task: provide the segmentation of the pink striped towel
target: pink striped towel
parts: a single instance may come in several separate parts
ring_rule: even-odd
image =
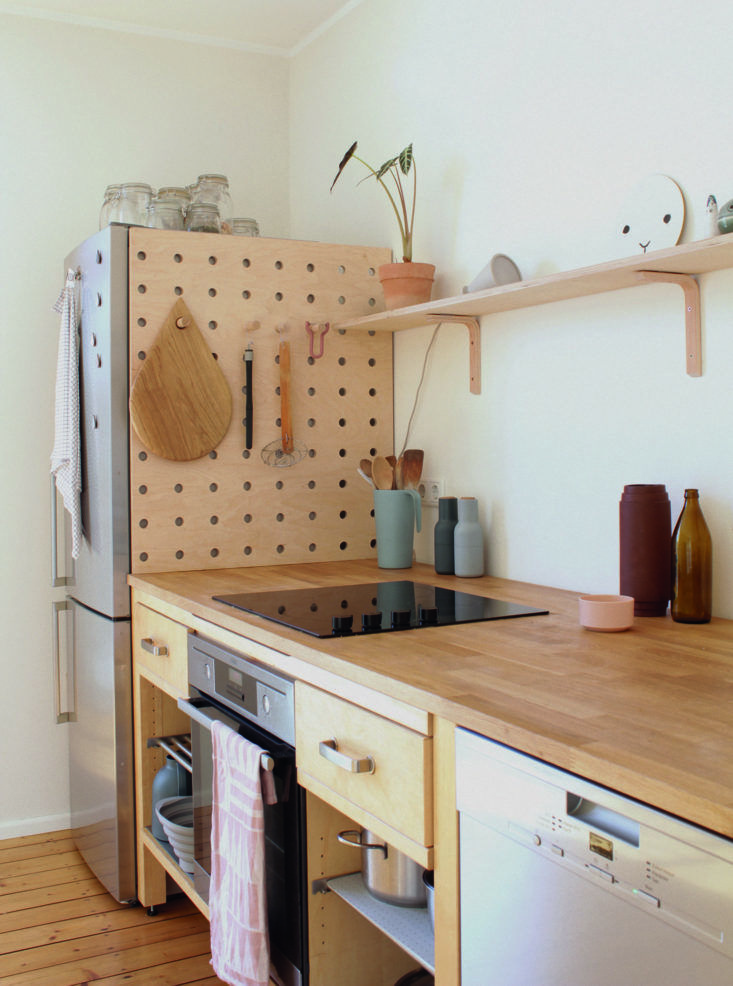
[[[269,979],[269,949],[265,881],[265,847],[262,785],[260,778],[260,758],[263,751],[220,721],[212,722],[213,784],[211,843],[212,857],[210,893],[210,920],[212,965],[217,976],[232,986],[267,986]]]

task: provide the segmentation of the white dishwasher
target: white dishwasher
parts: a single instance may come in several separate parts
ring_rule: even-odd
[[[457,803],[460,817],[461,986],[733,986],[733,842],[658,811],[461,728],[456,733]]]

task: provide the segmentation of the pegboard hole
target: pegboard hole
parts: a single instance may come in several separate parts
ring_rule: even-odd
[[[369,268],[368,269],[368,276],[375,276],[376,270],[375,272],[375,268],[371,267]]]
[[[284,521],[285,518],[283,513],[278,513],[276,516],[276,521],[280,523]]]
[[[369,543],[371,548],[374,549],[376,546],[376,540],[375,538],[371,538]]]
[[[183,517],[179,517],[181,516],[175,518],[175,525],[179,527],[183,525],[184,521]]]
[[[217,548],[212,548],[210,552],[210,557],[214,558],[218,557],[219,553],[219,549]]]
[[[211,266],[216,265],[218,259],[214,256],[209,256],[208,261],[208,262]]]
[[[276,260],[274,265],[275,269],[279,270],[283,269],[283,265],[282,261],[278,260]]]
[[[343,265],[339,265],[337,269],[337,273],[341,275],[345,274],[346,270],[345,266]]]
[[[139,284],[137,288],[139,294],[145,294],[147,289],[145,284]]]
[[[147,325],[147,321],[145,318],[141,317],[137,319],[137,323],[139,327],[144,327]]]
[[[308,488],[312,490],[316,488],[316,483],[313,479],[308,482]]]
[[[338,364],[343,367],[346,363],[346,358],[342,356],[338,358]]]
[[[175,555],[176,559],[181,560],[184,556],[184,552],[180,549],[176,551]]]
[[[252,487],[252,483],[249,481],[245,481],[243,484],[243,490],[246,491],[250,491]]]
[[[375,427],[377,424],[377,419],[373,418],[372,417],[369,421],[369,423],[371,427]]]
[[[317,453],[315,449],[309,449],[307,454],[310,459],[315,458]]]
[[[183,259],[182,255],[179,253],[177,253],[173,255],[174,262],[179,263],[181,263]]]
[[[217,293],[216,289],[211,287],[208,291],[208,295],[213,298],[214,297],[216,297]]]
[[[310,263],[309,262],[306,266],[307,273],[308,272],[312,272],[316,269],[315,268],[314,264]]]
[[[309,552],[315,552],[316,550],[316,545],[315,543],[311,543],[308,547]]]
[[[310,304],[314,303],[316,297],[312,294],[308,294],[306,298],[307,302]]]
[[[141,485],[138,490],[139,493],[143,495],[147,493],[147,489],[148,489],[146,485]]]
[[[176,493],[180,493],[184,490],[182,484],[178,483],[174,485],[174,490]]]
[[[218,490],[218,486],[216,483],[212,483],[208,486],[211,493],[215,492]]]
[[[248,524],[251,523],[253,518],[251,514],[245,514],[243,518],[244,523]]]
[[[142,261],[146,260],[146,254],[143,250],[137,252],[137,259]]]
[[[276,292],[274,298],[275,296],[275,300],[279,302],[283,300],[283,296],[282,292]]]
[[[246,546],[243,550],[243,552],[245,556],[249,556],[251,555],[253,550],[251,546]]]
[[[147,454],[145,451],[141,451],[140,453],[139,451],[138,457],[139,461],[146,461],[147,459]]]
[[[340,428],[341,426],[342,428],[346,426],[346,419],[342,418],[340,418],[338,422]]]
[[[275,487],[278,491],[279,490],[283,489],[284,485],[283,480],[279,480],[275,483]]]
[[[340,510],[339,514],[340,519],[344,520],[347,516],[347,512],[346,510]]]
[[[139,522],[139,524],[140,528],[145,529],[148,527],[148,520],[145,518],[141,518]]]
[[[339,548],[342,552],[343,551],[347,550],[348,546],[348,542],[344,541],[343,541],[339,543]]]
[[[346,449],[342,448],[340,448],[338,453],[341,458],[345,458],[348,454]]]
[[[309,511],[309,520],[313,521],[317,518],[317,514],[315,511],[311,511],[310,513]]]
[[[212,459],[217,459],[218,457],[216,450],[212,450],[209,454],[209,458]]]
[[[307,422],[308,426],[312,428],[316,425],[316,421],[314,418],[310,418]]]
[[[242,457],[246,460],[250,458],[251,454],[250,450],[245,449],[242,453]]]
[[[144,552],[140,553],[139,558],[141,562],[145,562],[148,560],[148,556],[147,552]]]
[[[174,293],[178,296],[182,295],[184,292],[183,288],[180,286],[175,286],[174,289]]]
[[[368,361],[369,368],[370,367],[374,368],[372,367],[376,366],[376,361],[374,358],[370,358]]]
[[[138,352],[137,356],[140,361],[144,361],[146,358],[146,352],[142,350]]]
[[[376,396],[377,392],[375,388],[370,388],[368,392],[369,396],[372,397]]]
[[[374,307],[376,304],[376,300],[373,296],[368,299],[368,303],[369,307]]]
[[[218,516],[214,515],[212,515],[209,520],[210,524],[214,525],[218,524],[219,520]]]
[[[340,305],[344,305],[346,303],[346,299],[343,295],[338,297],[338,302]]]
[[[375,448],[370,448],[369,453],[370,457],[373,458],[377,455],[377,449]]]
[[[342,387],[340,387],[338,391],[339,396],[343,397],[346,396],[346,392],[347,394],[346,388]]]
[[[245,300],[249,300],[251,297],[251,292],[248,290],[243,290],[242,293],[242,298]]]
[[[277,553],[280,554],[284,553],[285,549],[285,545],[279,544],[276,549]]]
[[[340,488],[344,489],[347,485],[347,480],[345,479],[341,479],[338,484]]]
[[[218,326],[218,322],[214,320],[210,320],[208,324],[208,328],[211,330],[216,330]]]
[[[314,387],[309,387],[307,392],[309,397],[310,396],[314,396],[316,393],[316,391]]]

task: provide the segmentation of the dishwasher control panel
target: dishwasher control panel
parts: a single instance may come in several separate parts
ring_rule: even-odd
[[[456,734],[457,804],[459,812],[565,869],[733,957],[733,843],[726,839],[466,730],[459,729]]]

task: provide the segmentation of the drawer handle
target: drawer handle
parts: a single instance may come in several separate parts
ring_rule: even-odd
[[[319,754],[324,758],[336,766],[349,772],[360,773],[374,773],[375,769],[375,762],[373,757],[369,756],[358,758],[339,751],[336,739],[330,739],[319,742]]]
[[[142,649],[156,656],[168,656],[168,649],[166,645],[156,644],[152,638],[142,638],[140,642]]]

